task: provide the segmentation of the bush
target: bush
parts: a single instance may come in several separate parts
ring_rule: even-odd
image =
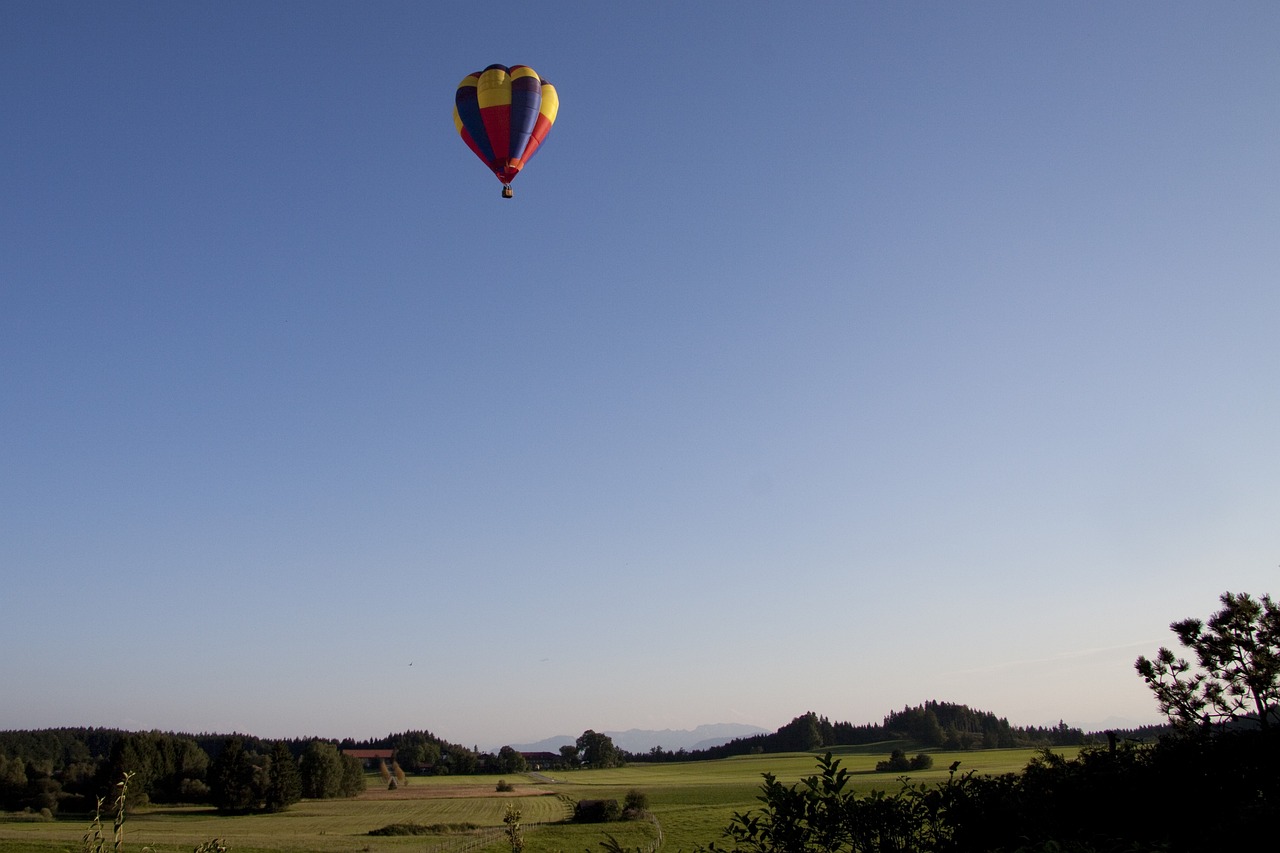
[[[509,783],[504,779],[500,779],[497,783],[496,788],[496,792],[512,792],[516,789],[513,784]]]
[[[631,820],[637,819],[648,811],[649,804],[647,794],[635,789],[631,789],[627,793],[624,799],[622,810],[622,815],[624,819]]]
[[[599,799],[601,800],[580,800],[575,808],[573,821],[579,823],[596,823],[616,821],[621,815],[621,808],[616,800]]]
[[[179,790],[182,801],[188,803],[204,803],[209,801],[211,790],[208,784],[203,779],[188,778],[181,781]]]
[[[932,757],[923,753],[917,755],[909,759],[901,749],[893,749],[889,759],[877,762],[875,768],[876,772],[903,772],[930,769],[933,765]]]

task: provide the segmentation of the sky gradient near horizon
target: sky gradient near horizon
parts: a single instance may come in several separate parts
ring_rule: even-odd
[[[1280,556],[1280,5],[1273,3],[492,3],[485,14],[454,4],[391,2],[17,2],[0,5],[0,648],[0,729],[76,725],[358,738],[423,727],[450,741],[488,747],[564,734],[736,721],[774,729],[807,710],[859,724],[932,698],[989,710],[1019,725],[1149,723],[1159,715],[1132,662],[1171,642],[1170,621],[1212,613],[1223,590],[1274,593]],[[560,91],[561,115],[509,200],[453,131],[455,85],[491,63],[531,65]]]

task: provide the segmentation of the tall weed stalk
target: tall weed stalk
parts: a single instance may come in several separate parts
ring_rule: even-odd
[[[102,811],[105,799],[98,796],[92,822],[82,839],[81,853],[123,853],[124,834],[123,829],[126,817],[126,797],[129,782],[135,773],[125,771],[122,781],[118,783],[119,793],[113,804],[114,815],[112,841],[109,849],[103,832]],[[229,849],[225,844],[224,840],[215,838],[205,842],[194,848],[193,853],[228,853]],[[143,853],[158,853],[157,848],[143,847]]]
[[[126,816],[125,802],[129,782],[135,774],[127,771],[117,786],[120,790],[113,806],[115,814],[114,820],[112,850],[116,853],[121,853],[123,846],[123,828]],[[98,797],[92,822],[82,841],[82,853],[105,853],[108,844],[103,834],[102,819],[103,797]]]

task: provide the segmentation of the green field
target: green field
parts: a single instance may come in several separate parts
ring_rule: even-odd
[[[687,763],[639,764],[609,770],[580,770],[506,777],[517,789],[504,795],[495,792],[497,777],[415,777],[399,791],[385,791],[378,776],[369,776],[369,791],[354,800],[307,800],[280,814],[225,817],[206,807],[154,807],[130,816],[125,826],[125,850],[182,853],[211,838],[223,838],[234,853],[265,851],[315,851],[319,853],[471,853],[499,853],[506,848],[499,831],[508,804],[520,809],[526,829],[526,853],[597,853],[606,831],[627,848],[650,847],[658,841],[657,828],[643,821],[579,826],[562,823],[578,799],[612,798],[621,801],[630,789],[644,792],[662,832],[661,850],[691,852],[695,846],[716,840],[734,812],[755,809],[763,772],[771,773],[787,785],[816,772],[816,754],[792,753]],[[81,817],[45,822],[0,818],[0,853],[56,853],[79,850],[89,821]],[[961,761],[960,770],[992,774],[1021,770],[1037,750],[1014,749],[932,753],[935,769],[910,775],[914,781],[944,780],[953,761]],[[896,747],[915,753],[909,744],[893,743],[832,750],[851,773],[854,791],[898,790],[898,774],[874,773],[874,765]],[[437,824],[472,824],[485,829],[412,836],[374,837],[367,832],[396,823]],[[1076,748],[1055,750],[1070,757]]]

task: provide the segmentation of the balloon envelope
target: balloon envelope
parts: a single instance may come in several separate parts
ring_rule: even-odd
[[[454,123],[462,139],[504,185],[509,184],[541,146],[556,118],[559,104],[556,89],[527,66],[490,65],[482,71],[467,75],[458,86],[455,95]]]

